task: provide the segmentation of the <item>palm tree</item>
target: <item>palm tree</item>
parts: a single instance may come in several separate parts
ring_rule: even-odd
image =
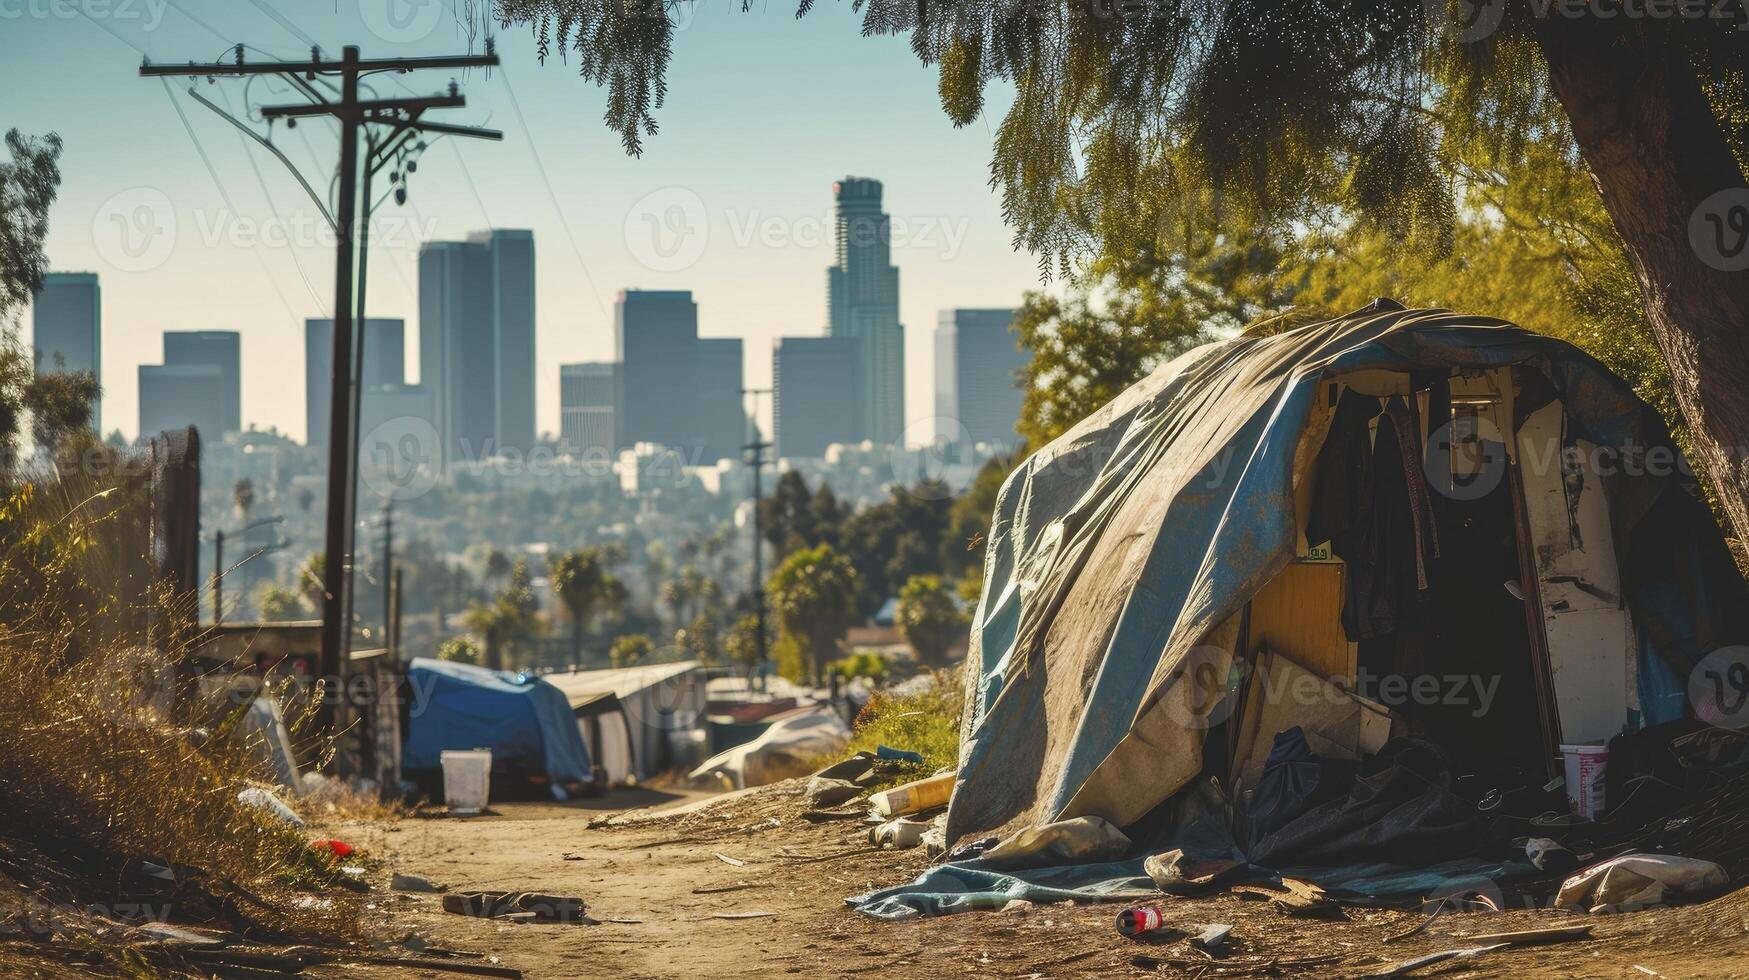
[[[603,591],[607,574],[598,554],[590,548],[550,556],[548,566],[549,576],[555,595],[566,610],[573,627],[573,660],[581,664],[585,628],[591,613],[603,599]]]

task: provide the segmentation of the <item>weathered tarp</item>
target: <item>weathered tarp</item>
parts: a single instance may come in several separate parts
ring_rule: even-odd
[[[403,767],[409,770],[439,770],[442,751],[491,748],[494,767],[517,763],[530,771],[543,772],[555,783],[591,782],[594,768],[566,696],[546,680],[465,664],[417,657],[408,666],[409,686],[415,693],[403,755]]]
[[[1233,643],[1215,632],[1291,559],[1296,535],[1292,472],[1322,380],[1357,370],[1481,369],[1520,364],[1536,369],[1555,387],[1577,436],[1626,454],[1673,450],[1666,426],[1622,379],[1576,348],[1497,319],[1392,306],[1265,337],[1244,337],[1199,347],[1166,364],[1020,465],[1001,490],[989,538],[984,585],[968,656],[968,696],[960,778],[949,812],[948,838],[1093,813],[1125,826],[1179,790],[1200,768],[1203,726],[1189,666],[1225,679]],[[1749,599],[1709,512],[1682,476],[1639,470],[1605,477],[1625,587],[1646,654],[1641,674],[1649,722],[1682,712],[1680,679],[1708,651],[1749,638]]]

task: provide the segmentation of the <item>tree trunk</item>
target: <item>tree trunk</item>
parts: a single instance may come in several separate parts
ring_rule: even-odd
[[[1538,21],[1538,35],[1553,85],[1638,279],[1650,325],[1669,367],[1675,396],[1690,427],[1699,464],[1706,470],[1739,540],[1749,542],[1749,336],[1749,271],[1728,271],[1743,221],[1749,221],[1749,191],[1678,36],[1685,25],[1658,21],[1549,16]],[[1691,244],[1690,222],[1700,222],[1707,237]],[[1721,204],[1711,196],[1734,189],[1739,192]]]

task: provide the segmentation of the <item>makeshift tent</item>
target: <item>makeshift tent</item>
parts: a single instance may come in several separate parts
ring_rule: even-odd
[[[599,670],[558,672],[543,677],[563,692],[574,709],[585,705],[602,693],[614,693],[624,711],[630,732],[633,771],[640,778],[649,778],[678,767],[693,765],[703,754],[702,720],[706,709],[706,677],[696,660]]]
[[[764,732],[750,742],[731,747],[707,760],[689,774],[694,782],[724,777],[737,789],[763,785],[807,773],[822,758],[841,751],[850,740],[851,731],[835,708],[828,704],[816,704],[801,707],[773,716]]]
[[[1708,652],[1749,639],[1749,599],[1720,534],[1658,416],[1620,377],[1572,346],[1496,319],[1382,303],[1334,321],[1205,345],[1172,360],[1025,461],[1006,481],[996,505],[968,659],[968,696],[959,780],[949,811],[948,839],[1089,814],[1131,827],[1212,767],[1251,781],[1285,727],[1321,758],[1376,750],[1382,710],[1452,752],[1474,737],[1531,769],[1558,775],[1563,743],[1601,744],[1617,733],[1684,716],[1688,672]],[[1468,699],[1378,704],[1365,684],[1367,674],[1496,678],[1484,725]],[[1284,703],[1272,678],[1310,676]]]
[[[602,691],[571,700],[579,731],[607,786],[622,786],[634,779],[636,774],[632,750],[632,733],[627,714],[617,695],[610,691]]]
[[[494,772],[522,770],[545,774],[555,785],[593,782],[593,768],[570,705],[563,694],[546,680],[455,662],[417,657],[406,668],[412,700],[402,765],[411,772],[440,771],[442,750],[492,749]]]

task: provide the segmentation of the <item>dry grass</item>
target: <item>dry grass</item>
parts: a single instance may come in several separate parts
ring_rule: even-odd
[[[132,513],[122,494],[80,495],[62,487],[57,492],[17,491],[0,503],[0,691],[0,898],[0,975],[148,974],[175,964],[161,953],[117,944],[128,928],[148,919],[212,926],[262,941],[331,941],[357,935],[354,902],[300,900],[297,890],[331,884],[333,872],[311,856],[302,834],[238,802],[239,790],[268,773],[235,731],[240,710],[215,720],[201,710],[181,654],[156,651],[149,640],[187,618],[175,600],[118,596],[93,583],[121,580],[104,572],[102,546]],[[174,882],[142,873],[142,861],[172,869]],[[116,623],[151,623],[150,635],[128,636]]]

